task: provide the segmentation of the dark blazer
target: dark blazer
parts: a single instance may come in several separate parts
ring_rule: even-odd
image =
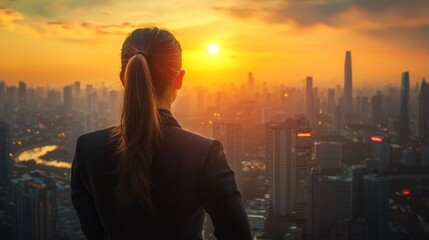
[[[202,239],[201,233],[205,211],[211,216],[215,229],[214,235],[219,239],[251,239],[251,233],[246,213],[244,209],[240,193],[237,188],[233,172],[227,163],[222,144],[218,140],[214,140],[194,134],[183,129],[168,110],[159,109],[159,113],[166,119],[164,126],[165,137],[160,146],[160,150],[154,153],[150,179],[153,184],[151,192],[156,214],[146,211],[139,203],[119,204],[114,189],[117,177],[113,172],[118,158],[114,151],[113,144],[109,142],[108,137],[110,128],[84,134],[78,138],[71,173],[71,195],[73,204],[77,212],[83,233],[89,239]]]

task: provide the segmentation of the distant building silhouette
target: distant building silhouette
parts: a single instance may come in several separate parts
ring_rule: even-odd
[[[341,134],[342,132],[344,122],[343,121],[343,114],[342,110],[340,106],[337,106],[335,109],[334,115],[333,116],[333,120],[332,129],[335,134]]]
[[[315,120],[315,106],[313,88],[313,78],[310,76],[306,78],[306,114],[310,124],[313,124]]]
[[[353,110],[353,105],[352,101],[353,95],[352,72],[352,65],[351,52],[347,50],[346,54],[344,70],[344,82],[343,103],[343,109],[345,114],[351,113]]]
[[[65,86],[63,89],[63,110],[66,112],[71,112],[72,110],[73,104],[72,87],[70,86]]]
[[[18,104],[19,108],[26,108],[27,106],[27,84],[21,81],[19,82],[18,91]]]
[[[327,94],[327,104],[326,109],[327,113],[332,114],[334,114],[336,104],[335,95],[335,89],[331,88],[329,88]]]
[[[35,170],[23,175],[19,178],[12,180],[14,186],[15,208],[15,216],[14,220],[16,229],[16,239],[20,240],[35,239],[57,239],[58,231],[57,222],[58,218],[57,213],[57,204],[56,187],[54,181],[49,177],[36,170]]]
[[[383,102],[383,98],[381,94],[381,93],[376,95],[371,98],[371,122],[373,126],[377,126],[383,123],[384,123],[384,117]]]
[[[241,128],[242,126],[240,122],[235,120],[228,121],[224,120],[217,120],[213,122],[212,133],[212,137],[215,139],[220,140],[225,150],[226,159],[234,172],[238,188],[241,190],[242,184],[242,165],[243,157]]]
[[[410,131],[409,107],[409,72],[404,72],[402,75],[401,89],[400,102],[400,106],[399,127],[399,139],[401,143],[405,143],[409,139]]]
[[[422,143],[426,145],[426,147],[429,143],[429,85],[424,78],[421,83],[421,85],[418,100],[418,105],[419,103],[418,110],[418,135]]]
[[[6,89],[6,103],[11,106],[14,107],[18,106],[18,95],[17,88],[14,86],[8,86]]]
[[[254,73],[250,72],[248,74],[248,86],[251,91],[253,89],[255,85],[254,76],[253,78],[253,74]]]

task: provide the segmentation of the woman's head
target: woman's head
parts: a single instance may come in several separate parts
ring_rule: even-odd
[[[180,89],[184,73],[182,69],[181,48],[180,44],[170,32],[155,27],[138,29],[132,32],[126,39],[122,46],[120,78],[124,86],[124,91],[121,124],[112,130],[112,139],[117,140],[117,147],[116,151],[119,155],[119,160],[117,167],[118,179],[117,192],[121,200],[132,201],[137,200],[151,209],[149,169],[152,161],[152,155],[163,134],[162,121],[157,108],[169,108],[176,96],[176,90]]]
[[[163,29],[153,27],[155,28],[143,28],[134,30],[126,39],[122,45],[121,56],[121,66],[120,77],[123,83],[126,84],[124,77],[127,64],[132,57],[145,58],[149,68],[155,93],[157,98],[162,98],[165,91],[181,74],[182,63],[182,59],[181,55],[182,51],[180,44],[171,33]],[[139,52],[143,54],[135,54]]]

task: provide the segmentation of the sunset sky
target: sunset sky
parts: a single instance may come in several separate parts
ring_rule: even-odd
[[[247,72],[252,71],[257,81],[275,82],[298,87],[306,76],[313,76],[316,86],[332,86],[342,84],[345,50],[352,50],[353,76],[355,86],[389,84],[399,84],[402,71],[410,71],[412,84],[424,78],[429,78],[429,1],[425,0],[307,0],[217,0],[168,0],[129,0],[0,0],[0,79],[9,84],[15,84],[22,79],[30,85],[44,85],[59,86],[77,81],[99,84],[114,85],[119,83],[119,55],[122,42],[133,29],[149,25],[161,26],[173,32],[183,47],[183,67],[187,72],[185,78],[186,83],[204,84],[242,82],[247,79]],[[207,49],[210,44],[217,44],[220,51],[216,54],[210,54]]]

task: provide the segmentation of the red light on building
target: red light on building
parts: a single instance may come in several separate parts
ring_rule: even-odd
[[[381,142],[384,140],[382,138],[377,136],[373,136],[372,138],[371,136],[371,140],[374,142]]]
[[[313,135],[311,133],[307,132],[300,132],[302,133],[297,133],[297,137],[310,137]]]
[[[403,189],[402,192],[402,194],[407,196],[411,194],[411,191],[408,189]]]

